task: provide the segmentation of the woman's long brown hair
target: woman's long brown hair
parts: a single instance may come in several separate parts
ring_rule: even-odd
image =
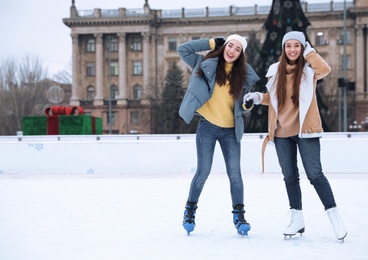
[[[286,95],[286,66],[288,63],[288,59],[285,52],[284,48],[279,59],[280,65],[279,63],[277,74],[277,87],[276,91],[278,102],[278,107],[279,109],[283,107],[285,103]],[[293,94],[291,98],[295,108],[299,108],[299,99],[300,83],[302,79],[303,73],[303,69],[305,64],[305,60],[303,56],[304,46],[301,46],[301,54],[296,62],[296,66],[294,74],[295,74],[294,78],[293,87]]]
[[[246,80],[247,71],[246,70],[245,60],[245,56],[243,52],[239,55],[238,59],[234,61],[231,73],[226,74],[225,67],[226,62],[224,58],[223,53],[225,48],[225,44],[217,50],[210,51],[203,59],[202,62],[210,58],[218,57],[218,63],[216,71],[216,83],[220,85],[220,86],[225,85],[228,79],[230,83],[230,89],[229,93],[236,99],[241,99],[243,90],[243,84]],[[200,67],[197,72],[198,76],[204,77],[204,73]]]

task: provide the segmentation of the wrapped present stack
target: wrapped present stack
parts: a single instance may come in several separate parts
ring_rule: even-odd
[[[90,116],[84,115],[82,107],[62,106],[54,106],[44,109],[44,116],[29,116],[23,117],[23,135],[89,135],[102,134],[102,119],[97,117]]]

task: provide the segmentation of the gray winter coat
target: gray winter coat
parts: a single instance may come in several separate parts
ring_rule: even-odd
[[[185,122],[189,124],[197,110],[209,100],[213,92],[216,79],[216,70],[218,61],[218,57],[209,59],[202,62],[204,55],[196,53],[198,52],[211,50],[209,40],[205,38],[186,42],[178,46],[177,50],[182,60],[192,68],[192,73],[189,81],[188,88],[180,107],[179,112],[180,116],[184,119]],[[235,128],[235,132],[238,143],[242,138],[244,130],[244,123],[242,114],[244,110],[242,107],[242,99],[236,99],[234,108]],[[252,86],[260,79],[251,66],[246,63],[247,70],[246,81],[243,86],[243,94],[248,93],[251,86]],[[206,80],[198,76],[197,73],[199,66],[204,73]]]

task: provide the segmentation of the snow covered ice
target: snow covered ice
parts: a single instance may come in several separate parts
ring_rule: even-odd
[[[368,174],[364,173],[359,174],[331,173],[326,174],[331,184],[342,217],[348,232],[344,243],[337,240],[318,196],[302,173],[303,208],[306,230],[302,237],[297,235],[290,239],[285,239],[282,233],[289,220],[288,202],[281,173],[243,173],[245,189],[245,218],[252,225],[247,239],[237,235],[232,219],[229,183],[225,173],[211,173],[202,193],[198,206],[195,230],[188,237],[181,223],[190,183],[193,173],[175,174],[4,174],[0,175],[0,260],[67,260],[164,259],[352,259],[368,259],[368,229],[366,223],[368,212]]]

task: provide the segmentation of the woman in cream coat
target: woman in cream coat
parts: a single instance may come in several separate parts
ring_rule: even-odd
[[[322,124],[318,108],[316,96],[316,82],[327,75],[332,70],[326,62],[306,41],[303,32],[292,31],[284,35],[282,43],[282,53],[278,63],[271,65],[266,76],[268,78],[267,93],[254,92],[245,95],[243,102],[253,100],[254,104],[268,105],[268,135],[265,139],[262,151],[262,171],[264,166],[263,159],[265,147],[268,142],[274,142],[280,166],[283,174],[291,212],[291,222],[284,231],[285,237],[305,232],[305,228],[302,210],[302,195],[300,185],[299,171],[297,165],[297,151],[298,149],[308,179],[315,189],[325,209],[330,220],[337,239],[343,240],[347,233],[337,208],[333,193],[329,182],[323,173],[320,158],[320,138],[323,132]]]

